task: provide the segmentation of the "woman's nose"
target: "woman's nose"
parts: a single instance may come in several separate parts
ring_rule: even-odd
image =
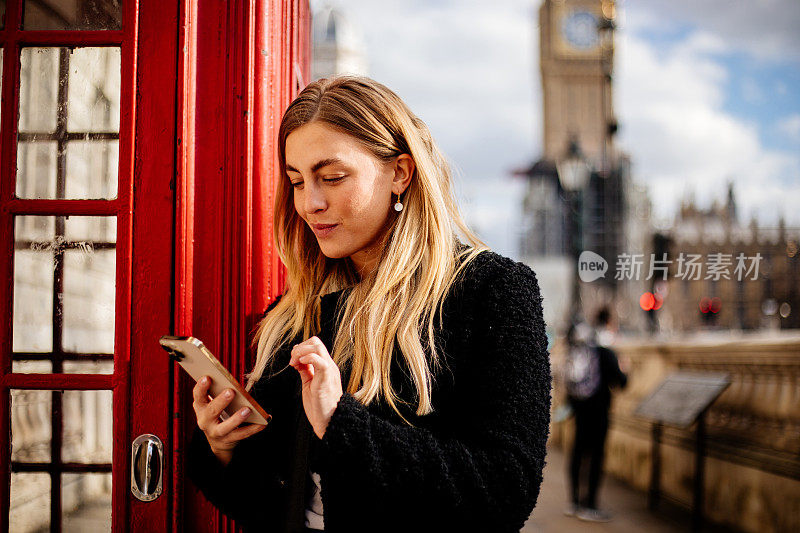
[[[313,186],[307,188],[305,199],[305,208],[307,213],[313,213],[325,209],[327,205],[324,193],[319,187]]]

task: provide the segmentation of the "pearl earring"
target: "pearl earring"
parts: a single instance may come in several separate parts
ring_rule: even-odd
[[[397,201],[394,205],[394,209],[398,212],[402,211],[403,207],[403,205],[400,201],[400,196],[398,193],[397,198],[398,196]]]

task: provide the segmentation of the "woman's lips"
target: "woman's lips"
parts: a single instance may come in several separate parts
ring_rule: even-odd
[[[311,224],[312,229],[317,237],[325,237],[329,235],[339,224]]]

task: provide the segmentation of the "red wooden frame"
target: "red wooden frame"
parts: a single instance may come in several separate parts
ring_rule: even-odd
[[[277,129],[282,112],[310,76],[311,17],[307,0],[248,0],[244,2],[185,1],[140,3],[136,0],[124,0],[122,31],[20,31],[22,0],[8,0],[0,44],[4,49],[0,167],[0,243],[12,244],[14,215],[108,215],[117,217],[115,360],[113,375],[11,374],[13,255],[0,253],[0,408],[0,435],[10,435],[9,389],[113,389],[114,429],[112,519],[114,531],[142,530],[233,531],[236,525],[225,519],[188,483],[184,483],[182,451],[196,423],[191,406],[191,381],[177,371],[155,343],[159,335],[169,333],[200,336],[239,379],[253,363],[248,344],[256,318],[282,287],[286,276],[273,244],[272,213],[277,175],[276,146]],[[21,45],[121,46],[122,65],[118,197],[111,200],[36,200],[15,198],[16,124],[19,93],[18,55]],[[161,436],[166,445],[164,495],[152,502],[142,503],[130,497],[129,460],[131,437],[144,431]],[[10,442],[0,448],[0,532],[8,530]]]
[[[297,79],[310,79],[310,12],[307,0],[251,0],[239,3],[201,3],[195,10],[188,1],[182,8],[183,82],[181,90],[183,133],[179,146],[181,172],[176,187],[177,198],[175,303],[176,331],[201,338],[240,381],[253,362],[248,346],[256,318],[283,288],[284,270],[273,244],[272,215],[277,173],[276,137],[281,115],[300,88]],[[192,531],[235,531],[235,525],[214,509],[190,483],[183,483],[180,451],[197,423],[191,405],[191,381],[181,374],[176,376],[174,404],[181,406],[175,428],[176,453],[173,480],[176,490],[174,527]]]
[[[114,346],[115,359],[113,375],[17,374],[11,374],[11,340],[13,304],[13,255],[7,252],[0,255],[0,315],[4,318],[0,326],[0,434],[5,445],[0,447],[0,531],[7,531],[9,526],[10,444],[4,441],[10,434],[10,389],[112,389],[114,419],[125,420],[129,409],[129,388],[131,283],[134,129],[135,125],[134,84],[136,76],[136,42],[138,1],[132,0],[123,1],[123,31],[26,31],[20,29],[23,0],[8,0],[6,7],[4,30],[0,30],[0,44],[4,48],[0,164],[0,242],[9,246],[13,241],[13,221],[15,215],[113,215],[117,216],[115,329]],[[15,198],[17,113],[19,97],[19,57],[21,46],[121,46],[121,77],[118,188],[117,198],[113,200],[43,200]],[[113,525],[115,531],[123,531],[126,526],[125,501],[129,492],[118,484],[127,479],[128,447],[116,445],[112,455],[112,476],[115,481],[112,493]],[[113,430],[114,442],[127,442],[127,428],[125,424],[115,424]],[[60,501],[60,494],[50,498]]]
[[[177,335],[186,336],[192,331],[193,299],[193,259],[194,227],[193,223],[195,174],[195,126],[197,59],[197,2],[183,0],[180,4],[178,41],[182,50],[178,63],[178,118],[179,136],[177,140],[177,163],[175,185],[175,235],[179,236],[174,243],[174,261],[173,300],[174,330]],[[183,531],[183,498],[184,465],[178,446],[174,446],[172,476],[172,531]],[[186,404],[185,377],[175,372],[172,379],[173,403],[176,407],[172,426],[173,442],[185,442],[185,416],[181,416],[181,406]]]
[[[138,7],[139,33],[136,40],[138,51],[138,71],[136,79],[135,184],[133,188],[133,249],[132,264],[133,280],[129,375],[129,408],[125,415],[129,432],[118,445],[124,456],[119,459],[125,469],[116,481],[124,483],[125,497],[116,511],[125,516],[125,522],[114,521],[114,531],[167,531],[171,528],[172,504],[174,489],[169,474],[174,468],[170,450],[175,446],[172,430],[175,407],[171,402],[174,367],[156,341],[172,330],[172,281],[176,160],[175,143],[179,129],[177,118],[179,1],[163,0],[159,2],[141,2]],[[144,433],[156,434],[164,442],[163,493],[154,501],[142,502],[130,495],[130,449],[133,438]]]

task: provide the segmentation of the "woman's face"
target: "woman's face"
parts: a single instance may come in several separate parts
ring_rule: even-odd
[[[320,122],[312,122],[299,127],[287,137],[285,147],[287,178],[292,183],[295,210],[315,234],[322,252],[329,258],[350,257],[362,276],[373,269],[377,262],[381,237],[386,229],[392,207],[392,195],[404,191],[413,170],[413,161],[406,153],[388,162],[382,162],[352,137]]]

